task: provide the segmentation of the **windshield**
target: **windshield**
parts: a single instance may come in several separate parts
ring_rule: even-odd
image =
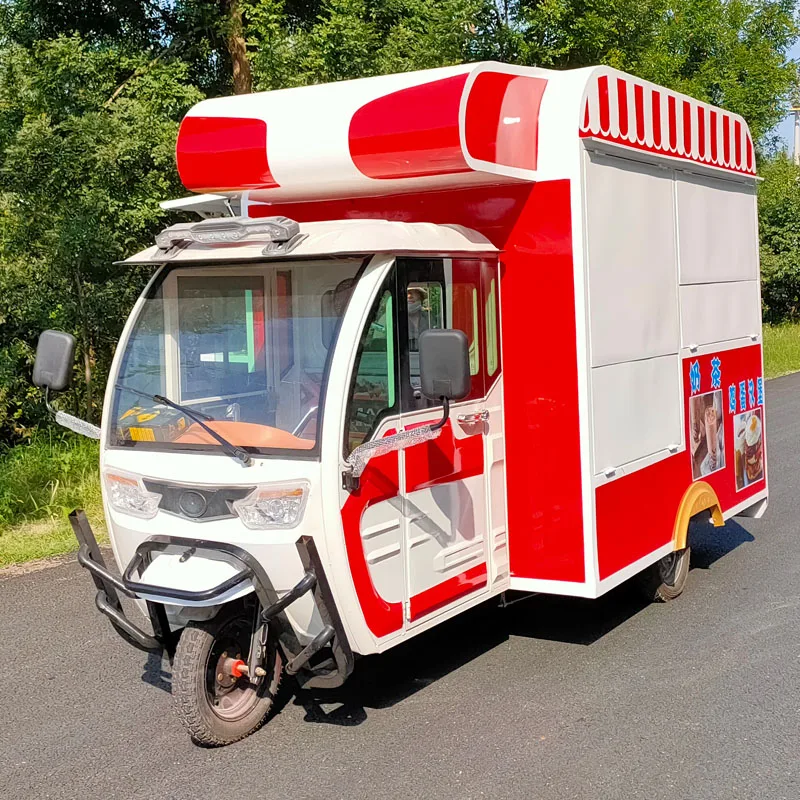
[[[261,454],[292,450],[312,455],[317,443],[326,370],[339,320],[346,307],[362,260],[349,259],[217,268],[175,268],[163,275],[144,302],[124,350],[114,389],[109,443],[118,446],[141,446],[153,449],[220,449],[219,443],[185,413],[143,396],[161,395],[209,418],[206,424],[233,444]]]

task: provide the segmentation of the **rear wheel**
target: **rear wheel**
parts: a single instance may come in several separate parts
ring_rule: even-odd
[[[248,661],[254,614],[240,608],[233,611],[224,610],[209,622],[188,624],[182,633],[175,654],[172,687],[178,715],[194,742],[208,746],[223,746],[244,738],[262,725],[271,708],[281,680],[283,664],[276,640],[271,631],[268,637],[265,675],[249,677],[239,673],[239,665]]]
[[[687,547],[681,550],[670,553],[641,572],[636,578],[637,584],[646,599],[652,602],[667,602],[676,598],[683,592],[688,578],[691,552],[691,548]]]

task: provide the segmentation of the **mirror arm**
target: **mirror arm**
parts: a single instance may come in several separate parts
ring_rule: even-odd
[[[49,387],[45,385],[44,390],[44,401],[47,409],[54,417],[57,412],[55,408],[52,407],[49,400]]]
[[[441,398],[443,405],[443,414],[442,418],[439,422],[435,424],[430,426],[430,430],[435,431],[441,429],[446,423],[449,417],[450,410],[449,405],[449,399],[443,396]]]

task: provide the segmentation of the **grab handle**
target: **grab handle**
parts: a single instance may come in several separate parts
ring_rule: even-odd
[[[488,409],[483,409],[477,412],[468,414],[461,414],[457,416],[457,421],[462,424],[475,424],[488,421],[490,414]]]

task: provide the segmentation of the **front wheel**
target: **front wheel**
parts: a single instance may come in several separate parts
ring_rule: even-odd
[[[240,609],[234,612],[223,610],[209,622],[188,624],[180,636],[174,659],[172,689],[178,715],[194,742],[208,746],[223,746],[244,738],[262,725],[271,708],[281,680],[283,661],[271,630],[267,642],[266,675],[251,679],[246,675],[237,675],[236,662],[248,660],[254,617]]]
[[[691,547],[686,548],[670,553],[644,570],[636,576],[636,583],[647,600],[651,602],[667,602],[676,598],[683,592],[688,578],[691,553]]]

